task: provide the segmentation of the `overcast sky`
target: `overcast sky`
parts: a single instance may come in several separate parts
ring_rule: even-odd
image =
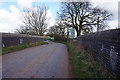
[[[22,8],[25,7],[32,7],[34,5],[44,5],[48,7],[47,13],[49,17],[51,17],[49,24],[49,26],[54,25],[55,20],[57,16],[56,12],[59,11],[60,5],[61,0],[0,0],[0,32],[14,32],[15,30],[15,29],[19,28],[22,23],[21,23],[20,19],[20,15],[22,12]],[[93,5],[93,6],[97,6],[101,8],[105,9],[111,12],[112,14],[113,12],[113,19],[111,21],[110,20],[108,24],[110,27],[110,29],[114,29],[118,27],[118,1],[120,0],[90,0]]]

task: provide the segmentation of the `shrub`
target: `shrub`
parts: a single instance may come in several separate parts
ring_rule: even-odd
[[[65,36],[57,35],[58,34],[54,35],[54,40],[57,41],[67,41],[67,38]]]

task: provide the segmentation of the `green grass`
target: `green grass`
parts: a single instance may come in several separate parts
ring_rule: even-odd
[[[49,44],[46,42],[37,42],[35,43],[23,44],[13,46],[9,47],[2,48],[2,55],[12,52],[20,50],[31,47],[40,45]]]
[[[77,50],[77,47],[74,45],[70,43],[66,42],[65,44],[67,45],[70,57],[70,60],[73,67],[73,75],[78,78],[113,78],[113,77],[103,66],[93,59],[93,57],[87,53],[85,51],[82,47],[80,49],[80,46]]]

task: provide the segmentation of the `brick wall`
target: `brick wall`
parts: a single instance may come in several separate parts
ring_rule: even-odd
[[[92,33],[80,36],[77,38],[78,42],[82,43],[82,44],[86,50],[87,51],[91,53],[95,59],[96,60],[102,64],[114,75],[120,77],[120,29],[116,29],[112,30],[109,30],[100,32]]]
[[[19,34],[14,34],[6,33],[2,33],[2,47],[8,47],[20,44],[31,43],[42,41],[44,41],[44,39],[42,37],[38,36],[27,35]]]

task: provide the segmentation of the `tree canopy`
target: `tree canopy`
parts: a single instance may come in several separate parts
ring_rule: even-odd
[[[41,36],[45,33],[47,29],[46,30],[48,23],[47,11],[46,7],[42,7],[38,6],[34,8],[30,8],[24,9],[23,13],[24,13],[21,19],[24,25],[22,25],[20,29],[17,29],[19,33],[28,34],[41,35]]]
[[[97,32],[98,31],[104,30],[107,26],[105,22],[108,20],[109,20],[110,16],[112,16],[112,14],[105,10],[99,9],[100,8],[95,8],[89,3],[91,2],[71,2],[67,1],[69,2],[62,2],[61,4],[61,8],[59,12],[58,11],[59,15],[59,18],[65,21],[65,23],[68,27],[72,27],[76,30],[77,34],[77,36],[81,35],[81,33],[88,33],[92,32],[94,28],[97,28]]]

